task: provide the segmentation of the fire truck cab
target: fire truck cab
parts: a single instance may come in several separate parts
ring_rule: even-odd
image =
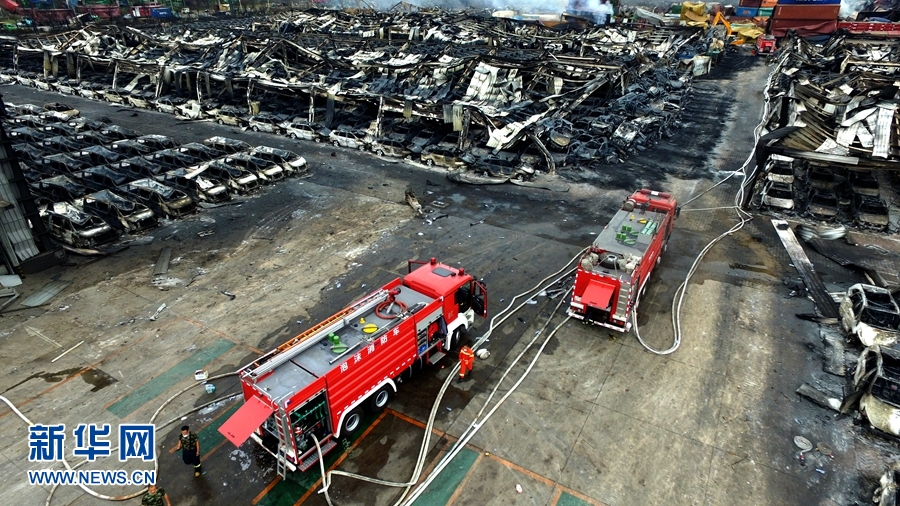
[[[360,427],[365,412],[380,412],[391,399],[403,374],[412,374],[426,363],[434,363],[459,344],[463,334],[474,322],[474,315],[486,316],[487,294],[483,285],[462,269],[439,263],[433,258],[429,261],[410,261],[408,275],[394,280],[239,370],[245,404],[218,429],[228,439],[238,447],[251,437],[277,459],[279,475],[284,476],[287,469],[305,471],[319,460],[313,436],[320,442],[323,454],[336,447],[339,437],[352,433]]]
[[[577,266],[573,294],[568,311],[569,315],[585,322],[628,333],[632,324],[630,316],[641,290],[646,289],[646,282],[655,266],[659,264],[679,211],[676,200],[668,193],[642,189],[632,194],[597,237]]]

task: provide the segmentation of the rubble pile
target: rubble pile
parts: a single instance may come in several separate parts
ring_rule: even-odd
[[[440,10],[405,13],[310,11],[249,20],[230,28],[220,23],[143,30],[97,25],[71,32],[19,40],[13,70],[0,72],[1,80],[173,113],[185,119],[212,118],[223,123],[290,135],[290,128],[313,130],[309,135],[347,147],[344,132],[350,132],[364,149],[418,157],[425,163],[467,169],[493,177],[519,177],[568,165],[583,167],[618,162],[631,153],[642,150],[673,127],[692,79],[691,66],[680,63],[707,51],[710,41],[699,28],[588,28],[563,25],[552,28],[541,24]],[[385,150],[390,141],[403,146]]]
[[[760,155],[768,157],[756,187],[757,205],[821,221],[836,221],[863,227],[896,232],[898,212],[893,206],[893,188],[899,188],[896,171],[900,169],[900,141],[897,134],[900,123],[897,111],[900,94],[897,78],[900,65],[900,48],[894,42],[835,35],[825,46],[814,46],[801,39],[787,41],[778,63],[778,78],[773,80],[767,129],[770,133]]]

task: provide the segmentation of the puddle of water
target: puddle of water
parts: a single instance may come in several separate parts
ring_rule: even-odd
[[[745,264],[739,263],[730,263],[729,268],[737,270],[743,270],[747,271],[760,273],[772,276],[777,278],[778,277],[774,271],[770,269],[765,266],[753,266]]]
[[[116,378],[98,369],[90,369],[81,374],[81,379],[93,386],[90,392],[96,392],[118,381]]]
[[[63,380],[75,374],[83,368],[77,367],[54,372],[41,372],[33,374],[4,390],[3,394],[35,378],[39,378],[49,383],[55,383]]]

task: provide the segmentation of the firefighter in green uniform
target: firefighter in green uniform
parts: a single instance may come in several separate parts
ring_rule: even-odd
[[[171,506],[169,498],[164,490],[155,486],[157,485],[149,485],[147,493],[142,497],[141,506]]]
[[[169,450],[171,454],[178,450],[182,450],[182,456],[183,462],[187,465],[192,465],[194,468],[194,476],[197,477],[201,475],[202,471],[200,457],[200,444],[198,436],[189,430],[189,426],[186,425],[181,428],[181,434],[175,447]]]

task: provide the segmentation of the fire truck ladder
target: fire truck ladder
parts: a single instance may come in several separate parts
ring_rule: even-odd
[[[622,281],[620,286],[614,318],[617,320],[627,320],[627,311],[630,300],[632,285],[623,281]]]
[[[276,467],[277,475],[282,478],[286,478],[287,468],[287,453],[292,446],[291,441],[292,436],[289,421],[289,415],[280,407],[274,417],[279,439],[278,448],[275,456],[277,464]]]

